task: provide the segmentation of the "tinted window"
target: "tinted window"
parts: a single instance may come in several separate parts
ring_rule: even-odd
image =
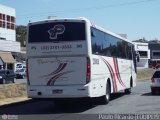
[[[132,59],[132,44],[129,43],[111,35],[103,32],[94,28],[91,28],[92,48],[92,53],[95,54],[107,56],[121,58],[128,59]]]
[[[16,67],[17,68],[22,68],[22,65],[21,64],[17,64]]]
[[[4,71],[0,71],[0,75],[3,75],[7,72]]]
[[[92,52],[95,54],[105,54],[103,53],[104,49],[105,46],[103,46],[104,38],[104,33],[100,32],[99,31],[95,29],[96,30],[92,30]]]
[[[160,52],[153,52],[153,55],[156,56],[160,56]]]
[[[141,57],[146,56],[147,56],[147,51],[139,51],[140,56],[143,56]]]
[[[160,71],[156,71],[153,76],[155,78],[160,78]]]
[[[86,39],[85,30],[85,23],[79,22],[54,22],[52,23],[46,23],[42,24],[32,25],[29,27],[29,43],[36,42],[55,42],[68,41],[72,41],[85,40]]]

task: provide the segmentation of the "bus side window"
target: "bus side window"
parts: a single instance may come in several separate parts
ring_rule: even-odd
[[[91,28],[91,37],[95,37],[96,35],[96,34]]]

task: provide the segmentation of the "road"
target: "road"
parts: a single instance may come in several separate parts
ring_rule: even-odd
[[[73,101],[69,104],[64,106],[55,107],[54,102],[52,101],[38,101],[32,100],[24,102],[18,104],[8,105],[0,107],[0,115],[6,114],[11,115],[18,115],[18,117],[24,119],[22,120],[32,119],[30,118],[42,120],[44,119],[47,120],[79,120],[84,119],[88,120],[90,119],[95,120],[100,119],[100,115],[105,114],[160,114],[160,95],[151,95],[150,90],[150,85],[149,81],[145,81],[143,82],[138,82],[136,87],[132,89],[132,93],[130,95],[126,95],[122,92],[115,94],[111,95],[111,100],[108,105],[99,105],[95,102],[88,100],[87,101],[83,100],[79,100]]]
[[[17,83],[27,83],[26,77],[25,79],[14,79],[14,82]]]

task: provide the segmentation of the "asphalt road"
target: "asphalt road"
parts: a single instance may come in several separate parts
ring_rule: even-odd
[[[118,114],[152,114],[156,115],[160,114],[160,95],[151,95],[150,90],[150,85],[149,81],[144,81],[146,82],[138,82],[136,87],[132,89],[132,93],[130,95],[126,95],[122,92],[115,94],[114,93],[111,97],[111,101],[106,105],[99,105],[95,102],[88,100],[76,100],[64,106],[60,106],[56,107],[53,101],[41,101],[31,100],[24,102],[16,104],[9,105],[3,106],[0,107],[0,115],[8,114],[10,118],[11,117],[18,117],[18,119],[29,120],[27,119],[50,120],[82,120],[87,119],[85,120],[93,119],[91,120],[104,119],[109,119],[108,116],[104,116],[105,114],[109,115]],[[160,116],[157,117],[160,119]],[[1,116],[0,117],[1,120]]]
[[[17,83],[27,83],[27,82],[26,78],[22,79],[14,79],[14,82]]]

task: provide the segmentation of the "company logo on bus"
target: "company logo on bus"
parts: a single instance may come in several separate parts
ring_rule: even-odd
[[[65,26],[63,25],[58,24],[60,25],[55,25],[54,27],[49,30],[48,29],[49,36],[50,34],[50,39],[57,39],[58,35],[63,34],[65,31]]]

